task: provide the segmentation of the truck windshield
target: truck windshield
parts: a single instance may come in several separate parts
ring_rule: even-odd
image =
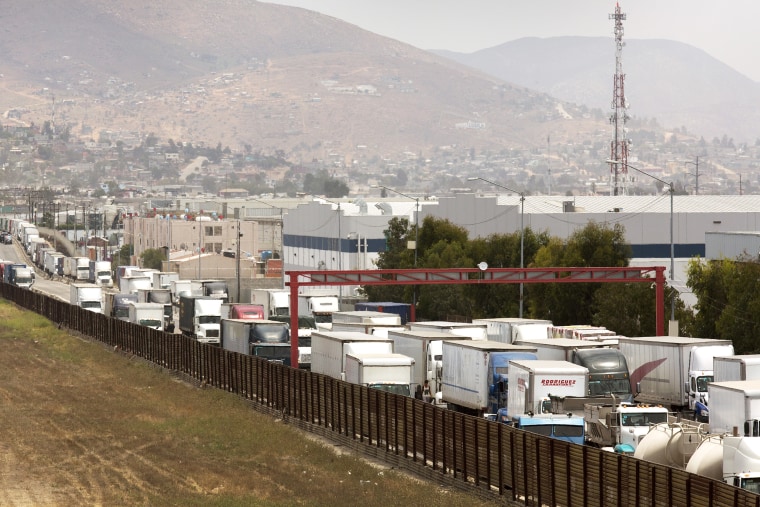
[[[741,480],[741,488],[746,490],[752,493],[760,494],[760,477],[755,477],[751,478],[746,478]]]
[[[697,377],[697,392],[708,392],[708,384],[714,381],[714,376],[703,376]]]
[[[16,284],[19,285],[31,284],[33,278],[29,277],[17,277],[16,280]]]
[[[659,412],[657,413],[626,413],[622,414],[621,421],[622,426],[645,426],[668,422],[668,414],[665,412]]]
[[[330,314],[315,314],[314,317],[316,323],[331,323],[332,321],[332,315]]]
[[[410,389],[409,385],[401,384],[369,384],[368,387],[374,389],[376,389],[394,394],[410,397]]]
[[[255,343],[257,342],[266,343],[286,343],[289,341],[289,337],[287,327],[283,325],[265,324],[259,324],[251,327],[251,341]]]
[[[128,318],[129,316],[129,309],[125,307],[116,307],[114,310],[114,317],[119,318]]]
[[[82,301],[80,305],[82,309],[83,308],[87,309],[96,308],[100,309],[101,305],[100,302],[96,301]]]
[[[286,346],[258,345],[252,345],[251,348],[252,355],[271,361],[278,361],[289,365],[290,353],[290,347]]]
[[[220,323],[221,318],[220,316],[212,315],[204,315],[198,317],[199,321],[199,324],[216,324]]]
[[[154,319],[140,319],[139,322],[140,325],[149,327],[156,328],[160,327],[161,323],[161,321]]]
[[[589,380],[589,395],[594,396],[601,396],[608,395],[611,393],[620,396],[630,395],[632,393],[629,379],[606,379],[604,380]]]
[[[582,425],[565,425],[543,424],[539,424],[535,425],[528,425],[520,427],[526,431],[546,436],[559,438],[582,437],[584,433],[584,429]]]

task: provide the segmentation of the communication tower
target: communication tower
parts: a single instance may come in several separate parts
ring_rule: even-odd
[[[616,47],[616,68],[613,83],[613,96],[612,107],[613,111],[610,117],[610,123],[614,126],[613,138],[611,142],[610,165],[610,186],[612,195],[626,195],[629,181],[628,168],[628,155],[630,141],[627,137],[627,130],[625,126],[629,118],[627,109],[628,105],[625,96],[625,77],[622,66],[622,50],[625,44],[622,40],[624,32],[623,22],[626,18],[626,14],[621,12],[620,5],[616,3],[615,12],[609,15],[609,19],[614,20],[614,31]]]

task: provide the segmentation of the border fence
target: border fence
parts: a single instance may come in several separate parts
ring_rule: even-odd
[[[487,499],[502,499],[515,505],[556,506],[613,506],[760,507],[760,496],[724,483],[677,469],[590,447],[573,444],[518,430],[502,424],[450,411],[416,399],[387,393],[203,344],[185,336],[155,330],[88,311],[45,295],[0,283],[0,296],[23,308],[36,312],[63,327],[150,362],[199,384],[227,391],[247,400],[259,410],[280,416],[289,423],[426,478],[465,490]]]

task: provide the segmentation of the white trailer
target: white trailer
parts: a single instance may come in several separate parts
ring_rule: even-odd
[[[388,333],[391,331],[399,331],[406,330],[406,327],[399,324],[394,325],[392,324],[365,323],[345,322],[333,322],[330,328],[330,331],[355,332],[359,332],[375,336],[388,337]]]
[[[543,360],[552,360],[573,362],[573,351],[581,349],[604,348],[607,346],[599,342],[590,341],[565,338],[557,338],[555,339],[520,339],[514,343],[518,345],[525,345],[535,347],[538,359]]]
[[[179,302],[179,298],[182,296],[191,296],[191,291],[190,280],[172,280],[170,283],[170,290],[172,302],[176,306]]]
[[[393,348],[395,352],[414,358],[413,373],[413,383],[423,385],[426,379],[429,383],[434,403],[441,404],[442,350],[444,341],[470,340],[469,337],[455,335],[438,331],[423,331],[389,330],[387,336],[394,344]]]
[[[393,343],[388,339],[356,332],[340,332],[314,331],[311,336],[311,372],[323,374],[341,380],[345,380],[345,359],[347,354],[355,354],[377,353],[384,354],[393,353]]]
[[[547,338],[546,328],[552,325],[552,321],[539,319],[517,318],[507,317],[504,318],[493,318],[473,319],[473,324],[486,324],[487,328],[487,339],[493,341],[497,341],[505,343],[513,343],[519,326],[523,326],[523,330],[527,331],[529,326],[533,325],[532,331],[537,331],[533,333],[522,332],[518,338],[522,339],[537,338]]]
[[[44,263],[45,261],[44,269],[48,274],[52,275],[56,275],[63,276],[63,267],[65,256],[61,253],[54,251],[50,251],[45,257]]]
[[[485,340],[457,340],[442,342],[442,401],[447,404],[449,409],[477,416],[486,416],[495,415],[501,409],[506,407],[507,375],[512,359],[536,359],[536,348]]]
[[[588,379],[588,369],[567,361],[531,360],[511,360],[509,367],[508,415],[514,420],[520,416],[527,413],[539,414],[552,412],[550,396],[563,397],[574,397],[581,398],[586,396]]]
[[[119,286],[120,293],[127,294],[131,293],[135,294],[140,290],[152,289],[152,279],[147,275],[128,275],[121,278]]]
[[[425,321],[423,322],[412,322],[408,323],[409,330],[418,331],[422,330],[446,332],[455,335],[468,337],[474,340],[487,340],[487,328],[486,324],[467,323],[443,321]]]
[[[402,326],[401,316],[396,314],[372,311],[337,311],[332,314],[332,323],[378,324],[376,325]]]
[[[348,382],[404,396],[411,396],[413,383],[412,370],[415,362],[413,358],[405,355],[396,353],[380,354],[357,354],[346,354],[345,379]]]
[[[170,289],[172,281],[179,280],[179,273],[175,272],[151,272],[152,280],[152,287],[155,289]]]
[[[639,403],[660,404],[679,410],[686,408],[694,411],[696,403],[706,404],[708,400],[708,383],[713,381],[713,357],[733,355],[733,346],[731,340],[723,340],[700,338],[659,336],[655,337],[620,337],[618,347],[625,357],[629,368],[632,388]]]
[[[715,357],[713,362],[714,368],[714,382],[734,381],[745,380],[753,380],[760,379],[760,354],[742,355]]]
[[[709,384],[708,389],[710,396],[709,424],[711,433],[732,433],[735,427],[742,431],[746,420],[760,419],[760,380],[749,380],[745,381],[737,381],[715,382]]]

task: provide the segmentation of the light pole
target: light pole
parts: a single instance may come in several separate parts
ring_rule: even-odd
[[[241,279],[240,273],[241,269],[240,259],[241,253],[241,245],[240,245],[242,236],[241,227],[241,222],[239,218],[237,221],[237,230],[236,253],[236,279],[237,283],[236,300],[239,304],[240,300],[241,288],[240,289]]]
[[[630,168],[663,184],[668,187],[670,196],[670,271],[669,276],[671,284],[671,290],[674,291],[674,197],[674,187],[673,182],[667,182],[638,168],[626,163],[626,167]],[[675,297],[674,292],[672,292],[671,303],[671,321],[675,321]],[[622,162],[618,161],[607,160],[608,163],[617,164],[622,164]]]
[[[326,198],[306,193],[306,195],[311,195],[311,196],[337,206],[337,217],[338,221],[337,244],[338,266],[338,270],[342,270],[341,241],[341,202],[334,202]],[[342,286],[338,287],[342,289]]]
[[[419,214],[419,197],[415,198],[389,187],[381,185],[373,185],[373,187],[379,187],[393,192],[409,199],[413,199],[415,202],[415,229],[414,252],[414,267],[417,268],[418,250],[418,246]],[[413,311],[416,312],[416,286],[413,286],[413,298],[412,303]]]
[[[520,268],[524,269],[524,211],[525,193],[514,190],[506,186],[502,185],[481,177],[470,177],[467,181],[473,181],[480,180],[495,186],[502,188],[519,195],[521,204],[520,215]],[[523,318],[524,296],[524,283],[521,281],[519,285],[519,317]],[[521,273],[521,279],[525,276]]]
[[[407,198],[415,201],[415,232],[414,255],[414,267],[417,267],[418,250],[417,249],[418,238],[419,220],[419,198],[412,197],[392,188],[386,186],[380,185],[372,185],[372,188],[382,188],[390,191],[400,195]]]

